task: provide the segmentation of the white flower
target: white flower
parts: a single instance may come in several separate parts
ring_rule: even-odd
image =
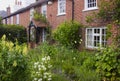
[[[40,66],[42,65],[38,65],[38,68],[42,67]]]
[[[48,77],[51,78],[52,76],[50,73]]]
[[[48,68],[51,68],[52,66],[53,65],[48,65]]]
[[[43,78],[47,78],[46,74]]]
[[[48,78],[48,81],[53,80],[50,78]]]
[[[77,43],[77,41],[74,41],[74,43]]]
[[[46,67],[44,67],[43,70],[46,71]]]
[[[50,74],[47,72],[44,73],[45,77],[46,76]]]
[[[39,74],[39,72],[36,72],[36,74]]]
[[[38,80],[36,79],[38,78],[34,78],[34,81]]]
[[[47,58],[42,58],[42,61],[45,61],[46,59]]]
[[[40,63],[38,62],[34,63],[37,65]]]
[[[49,71],[52,66],[49,61],[50,61],[50,56],[46,56],[40,60],[43,60],[40,62],[35,62],[34,65],[34,70],[35,76],[33,77],[38,76],[32,80],[35,81],[42,81],[44,79],[48,80],[46,81],[51,81],[52,80],[51,76],[52,77],[51,73]],[[42,78],[37,78],[40,77]],[[42,72],[41,73],[41,71],[42,71]]]
[[[42,68],[37,69],[40,71],[41,69]]]
[[[42,81],[42,78],[41,78],[37,81]]]
[[[73,59],[75,60],[77,58],[74,57]]]
[[[50,56],[49,57],[48,55],[47,60],[50,60]]]

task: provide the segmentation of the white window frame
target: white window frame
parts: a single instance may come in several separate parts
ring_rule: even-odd
[[[83,11],[95,10],[98,9],[97,2],[97,0],[96,1],[96,5],[97,6],[89,7],[87,6],[91,3],[88,3],[88,0],[84,0],[84,10]],[[94,3],[95,3],[95,2],[91,2]],[[94,0],[94,1],[95,1],[95,0]]]
[[[30,20],[31,22],[34,16],[34,8],[31,8],[30,11]]]
[[[41,14],[47,18],[47,4],[42,4],[41,7]]]
[[[9,19],[11,20],[11,24],[13,24],[13,16]]]
[[[58,0],[58,15],[65,15],[66,13],[66,0]],[[61,12],[61,8],[60,10],[61,7],[65,8],[64,9],[63,8],[64,12]],[[62,6],[59,4],[64,3]]]
[[[19,24],[19,14],[17,14],[16,17],[16,24]]]
[[[105,47],[107,43],[107,40],[106,40],[106,32],[104,32],[104,34],[102,34],[102,30],[104,29],[106,31],[106,27],[86,28],[86,43],[85,44],[86,44],[86,48],[91,48],[94,49],[94,48],[102,48]],[[95,46],[94,44],[95,44],[95,40],[94,40],[95,37],[99,37],[100,40],[99,40],[99,45]],[[100,33],[95,33],[95,29],[99,29],[100,30]],[[92,30],[91,34],[88,34],[88,30]],[[91,40],[90,39],[88,39],[88,36],[90,36],[91,35],[91,37],[90,38],[91,38]],[[103,38],[102,37],[105,37],[104,39],[104,41],[102,40]],[[102,46],[102,43],[104,43],[104,46]],[[89,41],[91,41],[89,42]],[[89,42],[89,43],[88,42]],[[91,42],[91,43],[90,43]],[[90,45],[91,44],[91,45]]]
[[[9,24],[9,18],[7,18],[7,24]]]

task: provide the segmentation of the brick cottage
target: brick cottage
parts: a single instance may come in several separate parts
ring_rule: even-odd
[[[83,39],[82,47],[84,48],[91,49],[98,48],[98,43],[101,46],[105,46],[107,44],[106,37],[106,26],[107,25],[98,23],[88,24],[86,21],[86,17],[92,13],[93,12],[97,12],[99,8],[98,7],[99,0],[37,0],[36,2],[24,8],[20,9],[17,11],[13,13],[10,13],[10,8],[7,9],[8,14],[9,15],[3,18],[3,23],[6,24],[18,24],[23,26],[27,29],[29,29],[29,26],[28,28],[30,21],[34,20],[33,19],[33,14],[34,10],[38,10],[36,11],[38,12],[45,15],[48,21],[50,26],[51,26],[52,30],[56,29],[58,25],[65,21],[74,20],[87,26],[85,27],[87,28],[83,28],[82,31],[82,41]],[[44,42],[46,35],[45,28],[46,28],[44,24],[44,26],[39,24],[38,26],[35,22],[34,22],[39,32],[38,31],[37,35],[38,33],[37,38],[39,38],[38,43],[43,42]]]

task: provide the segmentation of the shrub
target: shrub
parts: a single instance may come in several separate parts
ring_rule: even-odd
[[[75,67],[75,72],[77,76],[76,80],[74,81],[101,81],[100,75],[98,73],[97,74],[95,70],[92,70],[85,67],[79,66],[81,67]]]
[[[81,42],[81,36],[80,31],[81,33],[80,28],[84,26],[74,21],[69,21],[71,22],[65,22],[58,26],[58,27],[53,33],[53,38],[61,44],[65,46],[67,46],[73,48],[77,48]]]
[[[96,54],[96,62],[97,72],[99,72],[104,79],[106,81],[119,81],[120,79],[120,58],[117,57],[120,56],[119,52],[120,54],[120,51],[119,50],[113,47],[108,47],[102,50],[100,50],[100,52]]]
[[[95,60],[93,52],[85,52],[87,51],[80,52],[77,50],[73,49],[69,49],[64,46],[56,45],[50,45],[47,43],[43,43],[45,44],[42,44],[38,47],[32,50],[32,53],[30,50],[31,59],[30,57],[31,61],[33,59],[34,63],[35,62],[41,59],[42,59],[43,56],[48,56],[48,54],[51,58],[52,70],[51,70],[53,77],[52,76],[52,81],[72,81],[70,80],[77,81],[100,81],[101,78],[97,72],[96,74],[95,68],[96,70],[95,65]]]
[[[45,15],[38,13],[40,12],[35,11],[34,14],[34,20],[44,22],[42,23],[47,23],[47,20]]]
[[[19,44],[27,42],[27,34],[25,28],[23,26],[15,25],[0,25],[0,38],[5,34],[7,37],[7,39],[13,42],[16,42],[17,39],[18,43],[21,43]]]
[[[30,75],[28,68],[28,62],[27,53],[27,49],[26,45],[18,45],[17,43],[15,44],[11,43],[13,42],[7,41],[6,42],[5,34],[2,39],[1,41],[0,39],[0,81],[29,81],[29,75],[30,77],[29,73]]]

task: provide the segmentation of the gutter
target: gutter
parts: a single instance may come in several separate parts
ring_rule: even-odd
[[[75,4],[74,0],[72,0],[72,21],[74,21],[74,10],[75,12],[74,5]]]

